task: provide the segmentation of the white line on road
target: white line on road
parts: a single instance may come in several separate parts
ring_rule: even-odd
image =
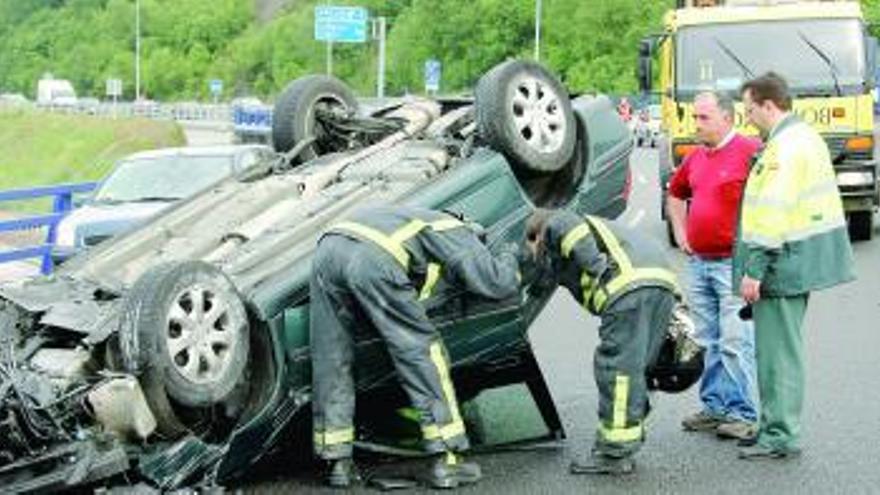
[[[645,215],[645,210],[643,209],[639,209],[636,213],[634,217],[628,222],[628,227],[633,228],[639,224],[644,217]]]

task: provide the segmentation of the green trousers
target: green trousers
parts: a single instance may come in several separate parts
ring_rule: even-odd
[[[799,296],[781,297],[762,297],[753,307],[755,330],[757,373],[761,407],[758,443],[763,446],[782,450],[799,449],[799,442],[805,383],[802,325],[808,301],[808,293]]]

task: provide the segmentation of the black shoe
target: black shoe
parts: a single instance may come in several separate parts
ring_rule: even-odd
[[[325,477],[325,483],[329,486],[339,488],[346,488],[362,481],[358,468],[351,458],[344,458],[342,459],[334,460],[330,465]]]
[[[598,454],[594,454],[582,461],[574,460],[570,466],[570,473],[577,475],[610,475],[615,476],[631,474],[635,471],[635,461],[630,457],[619,458],[606,456]]]
[[[757,437],[758,439],[757,433],[756,435],[750,438],[745,438],[737,440],[737,446],[740,447],[749,447],[753,446],[758,443],[757,442]]]
[[[739,459],[751,460],[774,459],[785,459],[799,456],[801,452],[799,448],[777,448],[764,446],[760,444],[756,443],[751,446],[740,448],[738,452]]]
[[[426,479],[427,484],[433,488],[444,489],[455,488],[462,485],[477,483],[482,477],[480,466],[472,462],[464,462],[462,458],[452,453],[445,453],[432,463]]]

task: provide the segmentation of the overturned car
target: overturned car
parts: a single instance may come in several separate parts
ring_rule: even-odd
[[[310,76],[292,82],[277,101],[272,139],[284,158],[248,170],[176,206],[144,226],[70,260],[54,276],[0,284],[0,486],[13,492],[59,490],[122,475],[141,477],[164,490],[203,479],[216,483],[240,475],[283,438],[309,452],[310,384],[308,286],[311,253],[321,232],[356,206],[371,202],[402,203],[455,211],[484,225],[490,248],[521,239],[526,219],[536,205],[569,209],[614,218],[626,208],[632,139],[607,98],[587,96],[571,99],[561,84],[538,64],[509,60],[482,76],[472,99],[402,100],[364,113],[343,83],[327,76]],[[464,408],[489,389],[524,383],[551,438],[563,438],[564,431],[529,344],[527,330],[550,297],[549,291],[530,290],[529,267],[525,267],[522,296],[499,303],[462,295],[441,306],[426,300],[430,315],[444,337],[453,362],[452,376]],[[370,420],[389,417],[406,404],[379,336],[366,328],[357,338],[359,407],[358,444],[364,449],[387,447],[387,428]]]

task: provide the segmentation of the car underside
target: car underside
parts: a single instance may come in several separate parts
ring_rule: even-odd
[[[322,231],[353,209],[371,203],[410,204],[453,211],[485,226],[490,250],[522,238],[525,221],[536,206],[564,208],[614,218],[626,207],[632,140],[606,97],[571,98],[559,82],[535,63],[512,61],[497,66],[482,77],[473,98],[396,101],[367,113],[357,111],[357,101],[338,79],[314,75],[294,81],[276,101],[274,142],[282,158],[251,169],[177,205],[144,226],[71,259],[52,276],[0,284],[0,476],[0,485],[13,492],[50,491],[135,476],[163,490],[199,482],[219,482],[242,474],[283,439],[309,453],[310,378],[308,284],[311,254]],[[487,390],[520,385],[545,425],[544,438],[561,438],[565,435],[526,333],[552,293],[531,277],[532,267],[525,266],[521,296],[499,303],[447,291],[443,303],[426,301],[430,317],[442,334],[453,362],[453,380],[466,412]],[[400,409],[407,406],[380,336],[366,324],[357,334],[358,447],[396,454],[419,454]],[[469,430],[475,445],[492,443],[470,415]]]

